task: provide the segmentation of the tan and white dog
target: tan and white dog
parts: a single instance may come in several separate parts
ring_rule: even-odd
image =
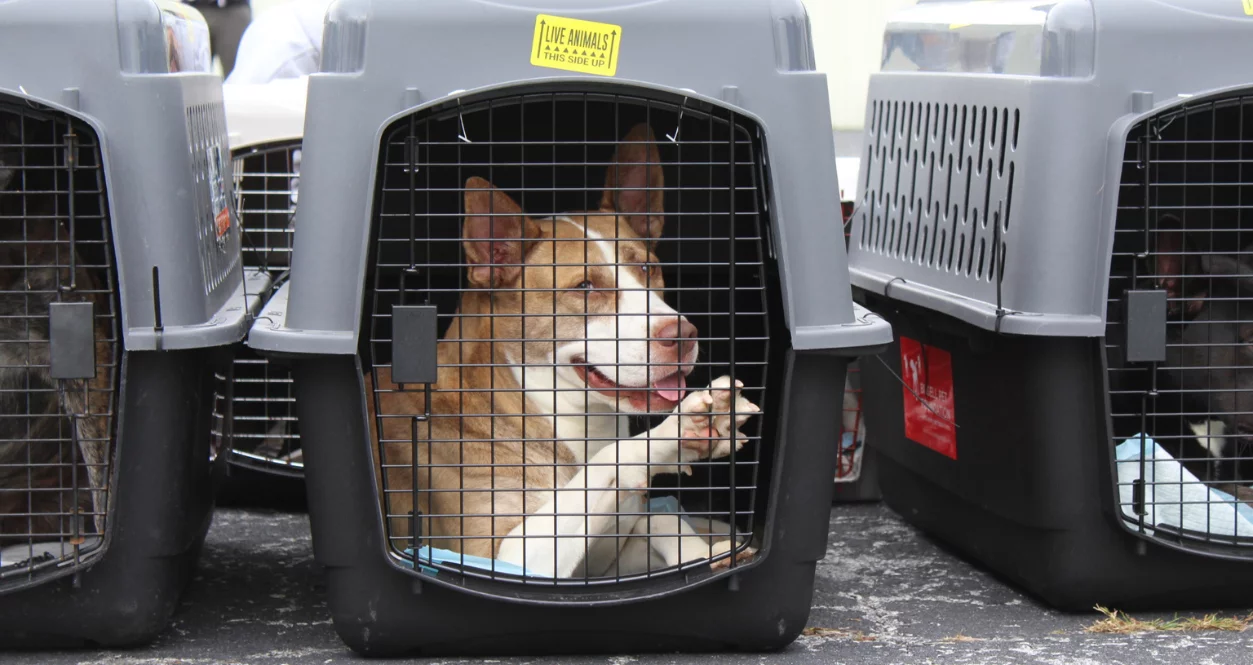
[[[700,517],[698,530],[675,514],[647,514],[647,490],[655,475],[687,471],[691,462],[724,457],[744,444],[738,428],[758,410],[726,376],[712,382],[710,389],[688,393],[686,382],[699,353],[696,327],[663,300],[664,281],[653,247],[663,228],[663,173],[653,134],[644,124],[630,130],[607,172],[600,210],[541,219],[528,218],[514,199],[479,177],[466,181],[463,239],[469,288],[462,294],[457,316],[439,344],[439,369],[430,422],[419,429],[417,499],[423,540],[433,547],[509,562],[541,576],[572,577],[639,574],[720,555],[733,550],[729,525]],[[409,417],[425,408],[422,391],[397,391],[386,367],[366,376],[370,412],[384,415],[371,425],[374,440],[382,423],[388,491],[384,499],[393,537],[408,534],[413,503]],[[624,414],[675,412],[652,430],[630,438]],[[745,547],[735,557],[753,556]],[[730,566],[730,556],[713,565]]]

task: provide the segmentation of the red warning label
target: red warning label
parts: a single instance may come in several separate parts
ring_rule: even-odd
[[[904,400],[905,434],[907,438],[955,460],[957,460],[955,415],[951,353],[902,336],[900,345]]]

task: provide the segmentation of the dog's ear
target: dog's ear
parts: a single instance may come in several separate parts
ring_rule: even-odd
[[[465,190],[465,218],[463,228],[463,242],[469,269],[469,281],[479,287],[488,288],[511,282],[521,273],[527,242],[541,235],[539,227],[523,214],[520,206],[509,196],[486,180],[478,177],[467,179]]]
[[[1168,296],[1174,298],[1180,296],[1181,278],[1184,274],[1184,236],[1181,230],[1163,230],[1156,233],[1156,248],[1154,254],[1154,270],[1156,282],[1168,292]]]
[[[632,128],[623,140],[606,175],[604,192],[600,206],[602,210],[616,212],[629,223],[640,237],[654,240],[661,235],[664,223],[664,178],[660,155],[652,129],[641,123]]]
[[[1183,307],[1189,317],[1198,313],[1204,305],[1207,289],[1207,280],[1203,279],[1200,272],[1203,268],[1197,257],[1189,255],[1187,239],[1180,220],[1172,216],[1165,216],[1158,222],[1161,227],[1155,234],[1154,266],[1155,280],[1159,287],[1167,291],[1167,296],[1172,302],[1168,306],[1168,312],[1177,313],[1181,310],[1179,299],[1187,297]]]

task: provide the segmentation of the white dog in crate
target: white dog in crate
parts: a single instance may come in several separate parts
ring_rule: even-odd
[[[727,457],[747,439],[738,429],[760,409],[745,398],[727,376],[714,380],[708,390],[687,392],[686,379],[698,357],[697,328],[660,298],[665,285],[652,248],[663,227],[663,172],[651,129],[639,124],[627,135],[608,172],[600,210],[542,219],[528,218],[516,202],[481,177],[466,182],[463,244],[471,289],[462,292],[458,314],[439,344],[439,377],[433,391],[431,418],[418,432],[417,522],[424,542],[466,556],[504,563],[535,576],[566,578],[638,574],[711,558],[719,569],[756,553],[730,538],[730,524],[671,513],[648,513],[647,493],[654,475],[687,471],[693,462]],[[375,441],[382,425],[388,490],[384,499],[392,538],[409,534],[413,502],[411,429],[413,420],[401,416],[424,411],[422,390],[398,391],[386,366],[366,375],[369,411],[383,416],[370,422]],[[630,438],[624,413],[675,412],[652,430]]]

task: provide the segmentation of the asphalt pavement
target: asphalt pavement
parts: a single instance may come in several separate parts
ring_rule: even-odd
[[[1099,616],[1062,614],[1048,609],[931,541],[879,504],[836,505],[832,510],[827,558],[820,564],[809,633],[781,653],[764,654],[666,655],[553,658],[412,660],[400,662],[520,665],[525,663],[600,664],[606,665],[715,663],[777,665],[979,664],[1116,665],[1175,663],[1229,665],[1253,662],[1253,632],[1162,632],[1127,635],[1093,634],[1085,631]],[[359,661],[336,637],[328,617],[321,578],[313,560],[307,518],[303,513],[253,509],[220,509],[210,533],[199,572],[169,630],[152,646],[138,650],[3,654],[0,661],[6,665],[329,665]]]

